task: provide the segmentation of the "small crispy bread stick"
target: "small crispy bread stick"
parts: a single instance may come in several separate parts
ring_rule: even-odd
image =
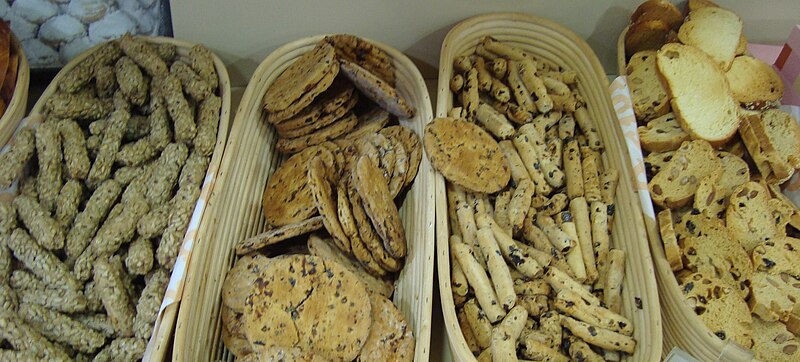
[[[63,155],[61,146],[62,142],[58,129],[58,123],[54,121],[50,121],[42,124],[36,129],[36,146],[38,163],[37,188],[39,192],[39,201],[42,206],[48,213],[54,210],[57,197],[62,185],[62,165]]]
[[[535,192],[535,186],[531,180],[527,179],[523,179],[518,185],[513,194],[509,203],[508,214],[510,225],[513,231],[518,231],[523,229],[524,221],[530,209],[531,200]]]
[[[455,255],[451,254],[451,283],[453,291],[456,295],[462,296],[466,296],[469,290],[469,285],[463,270],[455,257]],[[451,243],[462,243],[460,235],[451,235],[450,237]]]
[[[607,307],[612,311],[616,313],[621,312],[622,304],[622,296],[621,296],[625,265],[625,251],[618,249],[612,249],[608,254],[608,264],[606,272],[606,277],[604,293],[604,301]]]
[[[563,82],[561,80],[548,76],[544,76],[541,78],[544,84],[548,91],[548,93],[563,96],[569,95],[571,92],[570,88]]]
[[[608,207],[607,214],[608,212],[608,218],[609,232],[612,226],[615,208],[615,196],[619,178],[619,173],[617,169],[613,167],[610,167],[603,172],[601,183],[601,199]]]
[[[480,102],[479,97],[479,89],[477,71],[476,69],[471,69],[467,72],[466,83],[462,90],[462,104],[470,118],[475,115]]]
[[[507,72],[507,61],[502,58],[496,58],[490,62],[489,66],[492,73],[496,79],[505,79]]]
[[[558,310],[576,319],[599,328],[607,329],[629,336],[633,335],[633,326],[630,320],[604,307],[590,304],[586,302],[578,295],[567,290],[561,290],[556,296],[554,304]]]
[[[587,276],[586,267],[583,260],[583,254],[580,242],[579,243],[575,224],[571,212],[565,211],[556,215],[557,224],[575,243],[574,247],[565,255],[566,261],[572,271],[573,271],[575,279],[580,282],[585,282]]]
[[[579,197],[570,201],[570,211],[572,215],[577,235],[578,243],[581,249],[581,253],[586,271],[586,282],[593,283],[597,280],[599,276],[595,260],[591,223],[589,215],[589,208],[584,197]]]
[[[520,68],[522,81],[525,85],[536,97],[535,105],[540,113],[549,113],[553,108],[553,101],[548,93],[545,85],[541,78],[536,75],[536,64],[530,60],[521,61]]]
[[[504,153],[507,162],[511,171],[511,175],[515,185],[519,186],[523,180],[530,180],[530,176],[512,141],[505,140],[498,143],[503,154]]]
[[[501,253],[512,266],[523,275],[528,278],[535,278],[540,276],[542,271],[540,260],[524,250],[499,226],[493,218],[485,214],[478,214],[477,218],[481,229],[488,229],[492,231],[494,239],[498,245]]]
[[[512,309],[509,312],[499,325],[493,329],[492,333],[491,352],[492,350],[493,361],[513,361],[517,360],[516,350],[517,342],[521,333],[525,326],[528,315],[527,311],[522,306],[517,306]]]
[[[496,78],[492,78],[492,84],[490,94],[494,99],[500,102],[505,103],[509,102],[511,99],[511,90],[500,80]]]
[[[547,282],[541,279],[526,280],[520,279],[515,279],[514,284],[514,288],[516,293],[523,296],[544,295],[549,295],[552,289]]]
[[[581,154],[580,153],[578,144],[576,140],[572,139],[566,142],[563,152],[563,160],[566,179],[566,188],[567,194],[571,200],[578,197],[583,197],[584,193],[584,181]]]
[[[457,315],[460,329],[470,350],[473,354],[478,353],[481,351],[474,333],[471,328],[465,312],[463,308],[458,310]]]
[[[607,350],[620,351],[630,354],[634,352],[636,341],[632,338],[609,330],[596,327],[579,321],[569,317],[561,317],[561,325],[570,330],[572,334],[590,344]]]
[[[553,348],[540,341],[532,339],[528,339],[523,342],[524,346],[522,350],[522,355],[532,361],[568,362],[571,360],[562,354],[555,348]]]
[[[110,262],[104,258],[100,258],[95,261],[94,266],[94,279],[99,289],[104,306],[118,335],[123,336],[133,336],[133,320],[135,316],[135,312],[130,301],[130,297],[125,289],[123,271],[120,264],[115,262]]]
[[[585,107],[580,107],[574,110],[574,117],[577,123],[581,130],[587,137],[588,145],[592,150],[599,151],[603,149],[603,145],[596,128],[593,123],[589,116],[588,112]]]
[[[478,84],[479,90],[485,92],[489,92],[492,87],[492,77],[486,65],[486,60],[482,57],[479,56],[475,57],[473,67],[477,70]]]
[[[600,160],[597,153],[589,151],[584,154],[582,153],[582,170],[584,195],[589,203],[597,202],[602,200],[602,197],[600,189],[599,172],[599,164]]]
[[[476,261],[480,264],[482,268],[486,269],[486,262],[480,250],[477,238],[477,227],[475,223],[474,210],[472,206],[467,201],[460,201],[457,206],[456,215],[457,213],[460,229],[460,233],[464,243],[471,248],[476,258]]]
[[[500,57],[507,59],[518,61],[531,60],[532,56],[526,52],[518,48],[496,40],[487,36],[482,39],[481,44],[488,51]]]
[[[590,212],[592,235],[593,245],[596,258],[597,267],[600,275],[599,282],[604,282],[606,268],[608,255],[610,248],[610,243],[608,231],[608,222],[607,205],[601,202],[595,202],[591,204]]]
[[[553,195],[550,199],[548,199],[545,203],[539,207],[538,213],[544,215],[551,216],[555,215],[565,209],[568,205],[568,195],[561,193]]]
[[[495,200],[494,213],[494,217],[497,222],[507,233],[512,234],[512,227],[511,222],[509,216],[509,206],[514,190],[510,189],[502,192],[496,196]]]
[[[536,113],[536,108],[532,100],[531,95],[521,79],[520,75],[519,62],[511,60],[508,63],[508,82],[514,96],[514,98],[519,106],[530,113]]]
[[[536,194],[543,195],[549,195],[553,190],[551,185],[546,181],[541,168],[541,163],[531,139],[527,136],[523,134],[518,134],[513,139],[514,144],[521,159],[531,179],[534,183],[536,187]]]
[[[575,247],[576,241],[571,239],[555,222],[551,217],[540,213],[536,218],[536,222],[537,224],[545,234],[552,245],[558,250],[563,253],[568,253],[571,249]]]
[[[451,243],[451,250],[456,256],[463,269],[469,283],[473,288],[479,303],[490,322],[497,322],[505,315],[505,311],[501,307],[489,278],[483,268],[478,262],[470,249],[467,245],[460,243]]]
[[[575,122],[574,117],[570,114],[565,114],[559,119],[558,131],[559,137],[565,142],[570,139],[574,138],[575,134]]]
[[[459,56],[454,59],[454,68],[460,72],[467,72],[473,68],[472,61],[470,57],[465,55],[461,56]]]
[[[454,93],[460,92],[465,83],[465,81],[464,77],[460,74],[454,74],[450,81],[450,90]]]
[[[513,280],[510,274],[508,266],[505,261],[492,231],[490,228],[480,228],[477,233],[478,240],[487,263],[492,282],[501,307],[507,311],[512,309],[516,303],[517,296],[514,291],[513,284]]]
[[[507,139],[514,135],[515,129],[504,115],[498,112],[492,107],[485,103],[480,103],[475,114],[475,118],[483,127],[497,138],[500,139]]]
[[[557,292],[565,289],[577,294],[586,301],[594,305],[600,305],[601,301],[596,296],[590,292],[580,283],[579,283],[560,270],[550,267],[545,271],[544,278]]]
[[[476,341],[480,349],[485,349],[491,346],[492,325],[486,317],[486,316],[480,308],[476,299],[472,298],[464,304],[463,310],[469,325],[476,339]]]
[[[577,361],[594,362],[603,362],[606,360],[604,358],[592,350],[588,344],[579,338],[572,336],[569,339],[570,343],[569,352],[572,359]]]

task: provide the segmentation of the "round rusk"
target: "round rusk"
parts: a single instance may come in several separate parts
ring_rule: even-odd
[[[323,223],[326,229],[336,241],[338,247],[347,253],[350,253],[350,242],[339,221],[337,208],[338,202],[333,185],[333,171],[331,166],[327,165],[318,157],[314,157],[309,161],[307,177],[310,189],[317,209],[319,213],[323,218]]]
[[[239,259],[228,273],[222,287],[222,300],[223,306],[231,309],[236,312],[242,312],[251,286],[260,273],[267,267],[272,260],[269,258],[260,254],[256,253],[244,256]]]
[[[358,119],[351,111],[347,114],[335,122],[312,133],[304,136],[289,139],[285,138],[279,139],[276,144],[276,148],[279,152],[286,153],[296,153],[308,147],[320,144],[326,141],[330,141],[343,135],[355,128],[358,123]]]
[[[354,360],[366,341],[372,323],[371,310],[368,294],[362,282],[352,273],[336,262],[308,255],[294,255],[276,261],[258,277],[247,300],[244,315],[247,338],[257,353],[264,352],[275,346],[296,347],[303,351],[321,355],[333,360]]]
[[[370,294],[370,301],[372,308],[372,317],[373,321],[368,338],[359,356],[359,361],[363,362],[380,361],[414,361],[415,340],[411,328],[396,306],[388,299],[380,295]]]
[[[268,113],[267,118],[268,122],[274,124],[277,130],[282,131],[296,129],[313,123],[316,119],[325,114],[330,113],[339,108],[354,96],[354,87],[346,80],[342,77],[337,77],[331,85],[308,106],[295,115],[283,119],[277,118],[289,113],[284,111],[276,113]]]
[[[496,193],[506,186],[510,178],[510,170],[497,142],[485,131],[477,125],[460,119],[450,118],[436,118],[426,126],[423,141],[425,149],[434,168],[440,172],[446,179],[459,185],[471,191],[483,193]]]
[[[341,72],[352,81],[355,86],[368,98],[372,100],[393,115],[403,118],[410,118],[414,116],[415,111],[397,91],[395,88],[374,74],[355,63],[345,59],[339,59]]]
[[[412,183],[416,176],[422,157],[422,148],[419,137],[414,131],[409,128],[398,125],[384,128],[379,132],[388,137],[390,136],[395,137],[402,143],[408,155],[408,170],[407,170],[403,186],[404,187]]]
[[[311,50],[303,54],[282,73],[278,77],[272,84],[266,92],[263,101],[264,108],[269,112],[277,112],[283,110],[300,98],[305,93],[312,88],[328,73],[337,71],[331,66],[335,61],[335,51],[333,47],[324,42],[320,42]]]
[[[404,258],[407,252],[406,238],[404,228],[392,196],[389,191],[387,182],[380,169],[371,162],[367,156],[360,156],[357,162],[353,176],[353,181],[355,188],[362,199],[364,208],[381,239],[387,252],[395,258]]]
[[[359,260],[365,259],[369,260],[373,263],[377,263],[380,268],[389,272],[395,272],[401,269],[403,265],[402,261],[395,258],[386,250],[381,239],[377,234],[364,208],[362,200],[360,196],[352,186],[350,186],[349,197],[352,214],[358,229],[358,236],[364,250],[360,251],[367,256],[359,257],[357,248],[352,249]]]
[[[292,156],[282,164],[278,168],[268,180],[265,189],[263,197],[263,212],[268,223],[273,226],[281,226],[300,222],[316,215],[316,207],[312,196],[307,186],[306,178],[308,162],[312,157],[322,154],[322,157],[330,156],[326,149],[314,147],[307,149]]]

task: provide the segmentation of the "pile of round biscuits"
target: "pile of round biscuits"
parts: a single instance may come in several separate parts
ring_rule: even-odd
[[[228,274],[223,289],[223,342],[238,357],[300,355],[307,359],[360,360],[412,360],[414,351],[414,338],[406,321],[389,299],[394,291],[393,282],[403,266],[408,250],[405,232],[398,209],[403,193],[414,181],[423,154],[420,140],[414,131],[401,125],[389,125],[395,116],[405,118],[413,116],[413,110],[394,89],[394,69],[386,53],[363,39],[348,35],[332,35],[317,43],[313,49],[302,55],[279,76],[266,92],[264,99],[267,121],[274,125],[280,137],[275,148],[290,155],[268,179],[263,196],[263,211],[270,230],[236,243],[236,253],[242,257]],[[288,289],[297,290],[301,297],[272,293],[270,288],[280,273],[280,262],[314,270],[306,285],[299,282]],[[330,304],[331,312],[313,316],[312,304],[332,302],[324,286],[333,283],[326,277],[334,274],[341,285],[348,285],[348,302]],[[263,332],[277,328],[282,330],[295,325],[301,336],[289,338]],[[265,310],[297,310],[290,323]],[[321,320],[313,335],[302,336],[312,328],[302,323]],[[319,269],[331,272],[318,275]],[[307,286],[312,292],[301,291]]]
[[[579,360],[619,360],[622,355],[634,353],[636,345],[631,320],[621,314],[625,251],[612,247],[609,233],[613,218],[618,171],[611,166],[604,170],[602,160],[603,144],[583,98],[579,92],[577,74],[506,42],[485,36],[472,51],[456,57],[450,85],[455,101],[448,118],[437,118],[426,126],[423,143],[432,164],[447,180],[451,286],[461,332],[471,352],[481,361],[505,361],[518,359],[558,361]]]
[[[18,179],[19,193],[12,202],[0,201],[0,335],[14,350],[3,350],[1,360],[137,360],[142,358],[200,192],[216,142],[221,106],[216,69],[211,51],[197,44],[185,53],[170,43],[154,44],[145,38],[126,36],[117,41],[105,42],[59,79],[58,90],[47,99],[42,123],[24,127],[14,138],[9,151],[0,155],[0,187],[5,188]]]

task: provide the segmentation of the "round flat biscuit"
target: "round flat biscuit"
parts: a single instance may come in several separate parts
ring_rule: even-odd
[[[326,229],[336,242],[338,247],[347,253],[350,253],[350,242],[341,225],[338,219],[338,213],[337,209],[338,201],[333,189],[332,173],[330,167],[326,165],[320,158],[314,157],[309,163],[307,176],[310,189],[314,199],[318,212],[323,218],[323,223]]]
[[[273,117],[276,119],[287,119],[296,116],[313,102],[319,96],[331,87],[337,78],[339,71],[332,69],[324,75],[311,89],[302,94],[302,96],[291,104],[285,109],[275,113]],[[335,66],[336,61],[333,65]]]
[[[297,310],[295,321],[299,335],[299,342],[298,347],[306,351],[310,351],[332,360],[338,360],[349,361],[355,359],[365,343],[373,322],[371,316],[371,306],[369,302],[369,295],[363,284],[356,276],[341,265],[331,260],[325,260],[312,257],[306,257],[320,260],[324,267],[319,274],[313,291]]]
[[[397,361],[413,361],[414,357],[415,341],[411,328],[403,316],[397,308],[390,300],[378,295],[372,294],[370,299],[373,323],[367,341],[362,349],[358,360],[362,362]]]
[[[315,147],[307,149],[292,156],[280,165],[270,177],[265,188],[262,201],[264,215],[268,224],[275,226],[283,226],[303,221],[308,219],[316,214],[316,209],[313,198],[307,186],[306,178],[308,161],[313,157],[322,153],[324,149]]]
[[[345,34],[338,34],[325,37],[325,41],[329,42],[336,50],[337,56],[347,59],[363,67],[379,77],[391,85],[395,85],[396,79],[395,70],[387,53],[370,42],[356,36]]]
[[[391,136],[395,137],[402,142],[408,155],[408,169],[403,186],[404,188],[412,183],[416,176],[422,156],[422,148],[419,137],[414,131],[406,127],[400,125],[387,127],[381,130],[380,133],[386,136]]]
[[[276,144],[276,148],[279,152],[286,153],[296,153],[308,147],[332,140],[347,133],[358,125],[358,118],[351,112],[339,120],[311,134],[291,139],[283,138],[279,139]]]
[[[338,181],[336,193],[337,195],[337,209],[338,219],[344,232],[351,240],[353,236],[358,236],[358,230],[352,213],[347,191],[349,176],[347,173]]]
[[[312,294],[320,285],[320,275],[324,274],[326,269],[322,259],[303,255],[292,255],[273,261],[268,268],[264,269],[255,280],[245,303],[244,316],[246,335],[255,352],[260,352],[274,346],[296,346],[300,341],[300,333],[307,333],[308,329],[299,328],[296,323],[301,310]]]
[[[388,138],[378,133],[372,133],[363,136],[355,141],[355,145],[360,155],[368,156],[371,162],[379,167],[382,171],[384,177],[388,182],[391,178],[394,171],[396,156],[393,143]]]
[[[335,49],[326,42],[320,42],[311,50],[302,55],[285,70],[278,77],[269,88],[265,94],[263,101],[264,108],[269,112],[277,112],[285,109],[308,91],[326,75],[326,72],[332,72],[331,64],[335,63]]]
[[[320,146],[324,147],[330,151],[334,157],[334,161],[337,173],[338,175],[346,169],[346,160],[344,154],[344,150],[340,146],[335,143],[330,141],[327,141],[320,144]]]
[[[357,226],[359,239],[362,243],[365,255],[358,259],[372,260],[378,264],[381,269],[390,272],[395,272],[400,270],[403,264],[402,261],[395,258],[385,249],[384,244],[376,232],[364,208],[363,200],[352,185],[350,186],[349,197],[352,213]],[[354,253],[358,250],[354,249]],[[369,269],[374,268],[370,266]]]
[[[485,193],[494,193],[499,191],[507,185],[510,178],[510,171],[507,162],[496,141],[485,131],[477,125],[459,119],[449,118],[437,118],[426,126],[423,141],[426,152],[434,168],[440,172],[446,179],[471,191]]]
[[[399,138],[393,135],[387,135],[386,137],[391,141],[394,149],[395,157],[395,162],[393,172],[389,181],[389,190],[392,198],[396,198],[400,191],[404,187],[409,165],[409,156],[403,143],[399,139]]]
[[[221,309],[221,319],[224,327],[231,335],[235,337],[244,339],[246,338],[245,333],[243,313],[237,312],[231,308],[223,305]]]
[[[356,88],[367,97],[379,105],[393,115],[403,118],[410,118],[414,116],[415,111],[397,91],[394,87],[374,74],[355,63],[345,59],[339,59],[341,72],[352,81]]]
[[[321,229],[323,226],[323,216],[316,216],[300,222],[286,225],[284,225],[238,242],[235,247],[237,255],[241,255],[249,253],[270,245]]]
[[[379,168],[374,165],[367,156],[360,156],[357,162],[353,176],[353,184],[362,200],[364,208],[376,231],[383,241],[384,247],[389,254],[395,258],[401,258],[405,257],[407,250],[405,231],[393,198],[389,192],[388,185]]]
[[[268,113],[267,118],[268,122],[274,125],[278,131],[282,131],[300,128],[309,124],[313,123],[315,119],[340,107],[352,97],[355,89],[351,83],[344,77],[337,77],[329,87],[313,101],[310,105],[303,109],[298,114],[282,119],[277,117],[284,116],[286,112]]]
[[[333,244],[332,239],[323,239],[316,234],[312,234],[308,240],[308,248],[311,254],[323,258],[330,259],[340,264],[352,272],[362,281],[369,292],[379,294],[387,298],[391,297],[394,291],[394,287],[391,281],[371,275],[362,265],[345,254]]]
[[[241,358],[252,354],[253,351],[250,344],[247,339],[239,337],[233,335],[223,327],[222,333],[222,337],[223,343],[237,358]]]
[[[237,312],[243,312],[249,289],[262,270],[263,270],[271,263],[272,259],[259,254],[253,254],[244,256],[237,260],[232,269],[227,274],[222,287],[222,301],[223,305]]]
[[[304,351],[296,347],[292,347],[274,346],[264,351],[259,354],[259,361],[264,362],[327,362],[328,360],[317,355],[311,352]]]
[[[377,106],[373,106],[370,110],[361,113],[357,113],[359,120],[359,124],[350,133],[345,136],[345,138],[353,141],[358,139],[365,135],[378,132],[387,124],[391,121],[392,117],[388,112]]]
[[[353,94],[342,106],[328,113],[323,113],[311,123],[299,128],[287,130],[282,130],[276,126],[276,129],[281,137],[290,138],[294,138],[304,136],[310,134],[331,124],[337,121],[346,115],[358,102],[358,94]]]

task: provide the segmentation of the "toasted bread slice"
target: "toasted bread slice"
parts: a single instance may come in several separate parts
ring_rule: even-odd
[[[765,111],[760,115],[752,115],[742,118],[742,125],[739,132],[758,170],[768,183],[782,183],[791,178],[800,161],[800,127],[794,119],[788,113],[775,109]]]
[[[731,95],[730,89],[724,74],[710,57],[696,47],[674,43],[670,43],[663,46],[657,55],[657,64],[660,76],[664,79],[671,99],[672,110],[676,115],[683,129],[694,138],[704,139],[715,145],[721,145],[735,134],[739,124],[738,114],[738,106]]]
[[[652,50],[648,50],[635,53],[627,66],[628,78],[628,83],[630,87],[634,110],[637,120],[644,122],[663,115],[669,112],[669,105],[667,92],[658,75],[656,64],[656,51]]]
[[[721,162],[715,155],[714,151],[710,144],[702,140],[696,140],[688,142],[684,142],[664,168],[652,178],[648,186],[653,201],[660,207],[678,208],[688,204],[692,201],[700,180],[712,173],[716,172],[722,167]]]
[[[629,59],[635,53],[645,50],[657,50],[664,44],[670,31],[670,27],[665,21],[658,19],[636,22],[631,24],[625,36],[625,47],[626,55]]]
[[[784,86],[781,78],[771,65],[750,56],[739,56],[734,59],[730,69],[726,73],[726,77],[729,83],[734,99],[740,103],[744,108],[755,110],[769,108],[773,108],[781,98],[784,92]]]
[[[684,44],[696,46],[709,55],[724,72],[728,70],[735,56],[742,32],[742,21],[735,13],[721,8],[705,7],[691,12],[681,26],[678,32],[678,38]]]
[[[690,136],[683,130],[672,112],[652,120],[645,126],[638,127],[639,138],[643,149],[651,152],[662,152],[676,150],[685,141],[690,140]]]
[[[634,23],[639,21],[659,19],[667,23],[671,29],[678,29],[683,20],[683,15],[677,7],[669,1],[665,0],[647,0],[637,7],[637,8],[631,16],[631,22]]]
[[[762,117],[762,123],[767,135],[778,153],[781,160],[787,163],[791,168],[796,169],[800,168],[800,126],[797,121],[788,113],[779,109],[771,109],[763,112]]]

